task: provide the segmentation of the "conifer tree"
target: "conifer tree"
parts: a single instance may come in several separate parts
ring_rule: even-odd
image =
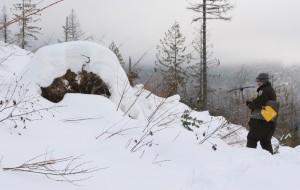
[[[117,57],[119,61],[119,62],[123,68],[125,63],[124,61],[121,53],[119,49],[113,40],[109,47],[109,49],[113,51]]]
[[[40,20],[39,15],[37,5],[39,2],[35,3],[34,4],[35,0],[21,0],[21,2],[19,3],[13,4],[13,9],[15,18],[19,18],[18,23],[20,28],[18,33],[16,35],[20,46],[23,50],[26,46],[28,47],[32,47],[28,44],[30,39],[38,40],[37,36],[36,35],[40,33],[41,28],[37,26],[33,25],[35,23]],[[37,12],[36,14],[32,14],[31,16],[25,16],[27,15],[31,15],[29,14],[34,13]]]
[[[84,32],[82,31],[80,23],[78,18],[74,10],[75,9],[72,9],[70,15],[66,17],[66,21],[64,26],[62,26],[64,31],[64,38],[65,42],[70,41],[77,41],[83,38],[84,34]]]
[[[186,71],[184,66],[189,62],[190,55],[186,53],[185,54],[186,48],[184,44],[185,38],[181,32],[179,23],[175,21],[171,28],[165,33],[165,37],[160,40],[160,45],[157,45],[157,51],[156,56],[157,60],[155,64],[155,68],[164,78],[165,83],[164,88],[168,90],[167,96],[173,95],[179,92],[180,88],[183,87],[186,75]]]

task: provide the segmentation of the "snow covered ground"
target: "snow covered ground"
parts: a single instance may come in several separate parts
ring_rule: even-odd
[[[138,85],[133,88],[128,85],[128,80],[125,73],[112,52],[100,45],[88,42],[73,42],[46,47],[41,49],[33,55],[18,48],[1,44],[0,49],[1,71],[0,76],[1,84],[6,84],[10,80],[15,78],[12,73],[16,73],[23,78],[17,83],[28,89],[24,96],[34,97],[33,100],[39,100],[33,107],[29,104],[22,104],[21,110],[14,110],[13,115],[20,113],[25,110],[40,110],[39,114],[25,115],[33,121],[25,120],[25,125],[22,119],[12,122],[8,119],[0,122],[0,190],[58,189],[69,190],[96,190],[100,189],[111,190],[129,189],[134,190],[240,190],[286,189],[293,190],[299,189],[300,185],[297,174],[300,170],[300,148],[280,147],[278,154],[272,155],[261,149],[251,149],[245,148],[245,142],[247,131],[243,128],[234,132],[239,126],[230,124],[222,117],[212,117],[206,112],[191,112],[190,116],[202,121],[200,128],[192,127],[193,132],[184,128],[181,121],[181,117],[185,110],[190,110],[187,106],[179,102],[180,97],[176,95],[166,99],[160,98],[143,89],[143,85]],[[50,84],[54,78],[62,75],[69,68],[76,72],[84,66],[86,70],[94,72],[99,75],[109,87],[112,94],[111,98],[95,95],[67,94],[61,102],[54,104],[39,96],[40,92],[39,86],[45,87]],[[12,171],[3,169],[38,162],[54,163],[51,167],[47,165],[41,170],[33,166],[29,168],[31,172]],[[11,113],[12,108],[4,109],[4,101],[1,107],[0,121]],[[2,85],[0,94],[3,102],[7,97],[7,85]],[[58,175],[64,173],[78,171],[80,174]],[[47,175],[32,172],[38,172],[47,172]],[[19,93],[14,93],[17,99]],[[50,108],[47,112],[44,108]]]

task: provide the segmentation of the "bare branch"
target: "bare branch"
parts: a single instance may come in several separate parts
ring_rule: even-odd
[[[152,49],[150,48],[145,52],[143,53],[133,66],[134,67],[132,67],[134,71],[137,67],[137,66],[140,62],[146,55],[148,53],[150,53],[148,52]]]
[[[125,94],[128,90],[129,89],[128,85],[128,81],[123,88],[122,90],[121,97],[119,103],[117,107],[117,112],[119,108],[121,104],[121,103],[123,100]]]
[[[156,156],[152,162],[152,164],[159,164],[157,165],[161,166],[161,163],[165,162],[169,162],[172,160],[158,160],[160,161],[156,160],[158,157],[158,155],[156,155]]]
[[[127,110],[124,114],[123,116],[125,116],[135,104],[140,96],[144,90],[143,88],[140,93],[139,91],[139,93],[136,97],[134,101]]]
[[[88,118],[82,118],[78,117],[80,118],[71,118],[60,120],[63,122],[77,122],[89,120],[94,120],[103,119],[103,117]]]
[[[54,5],[63,1],[65,0],[59,0],[40,9],[38,9],[35,11],[29,14],[27,14],[24,16],[19,16],[15,18],[14,19],[7,22],[2,26],[0,26],[0,30],[12,24],[17,22],[22,19],[24,19],[36,14],[41,12],[46,9]]]
[[[243,126],[241,126],[236,129],[228,133],[221,137],[221,139],[227,138],[227,137],[232,135],[232,134],[237,132],[235,131],[241,130],[239,129],[243,128]]]
[[[120,122],[124,120],[125,119],[123,119],[119,121],[114,124],[110,127],[104,130],[101,134],[96,137],[96,139],[97,139],[105,135],[108,135],[104,138],[107,139],[117,135],[123,136],[127,134],[123,133],[129,131],[133,129],[140,128],[138,127],[123,128],[115,130],[114,127],[120,123]],[[126,125],[129,121],[129,120],[124,124]]]
[[[75,157],[71,156],[62,158],[52,158],[52,152],[47,152],[33,158],[18,166],[12,167],[7,167],[3,168],[3,171],[11,171],[24,172],[44,175],[48,178],[55,181],[63,181],[71,183],[77,186],[76,182],[87,180],[93,176],[85,176],[98,171],[106,168],[101,168],[99,169],[95,167],[86,168],[84,167],[91,162],[80,162],[82,156]]]
[[[142,136],[138,138],[133,141],[135,143],[131,149],[131,152],[136,152],[140,150],[144,147],[150,147],[153,145],[158,145],[154,143],[152,139],[148,138],[151,137],[156,133],[163,130],[167,129],[172,123],[176,122],[179,113],[174,113],[169,111],[178,105],[175,105],[170,108],[162,113],[158,112],[162,106],[162,105],[166,103],[166,99],[161,103],[160,103],[150,116],[149,115],[148,121],[145,127],[144,127]]]
[[[199,142],[199,144],[203,144],[205,141],[209,141],[207,140],[212,137],[215,133],[219,131],[223,128],[227,126],[228,126],[229,122],[225,120],[220,124],[220,125],[211,132],[209,133],[207,132],[204,136],[203,134],[204,138]],[[209,125],[208,128],[210,127]]]

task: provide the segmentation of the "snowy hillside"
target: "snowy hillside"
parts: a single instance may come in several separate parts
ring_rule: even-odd
[[[51,190],[55,189],[70,190],[96,190],[100,189],[111,190],[178,190],[261,190],[265,189],[276,190],[282,189],[297,190],[300,185],[297,174],[300,169],[300,148],[280,147],[278,154],[272,155],[265,150],[244,148],[247,131],[239,126],[230,124],[222,117],[212,117],[206,112],[190,111],[187,106],[179,102],[180,97],[176,95],[166,99],[160,98],[143,89],[142,85],[130,87],[125,73],[112,52],[103,46],[89,42],[71,42],[42,48],[33,55],[18,48],[1,44],[0,49],[1,70],[0,77],[1,81],[0,134],[0,190],[30,190],[34,189]],[[68,68],[75,72],[84,68],[88,71],[92,71],[100,76],[107,85],[111,93],[109,98],[97,95],[67,94],[61,102],[55,104],[41,97],[40,87],[49,86],[55,78],[63,75]],[[181,121],[184,114],[188,114],[197,123],[201,121],[200,127],[190,126],[193,131],[184,128]],[[13,83],[5,85],[8,79],[12,79]],[[18,77],[13,77],[16,72]]]

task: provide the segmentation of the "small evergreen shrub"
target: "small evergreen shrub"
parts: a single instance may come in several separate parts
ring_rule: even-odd
[[[183,127],[190,131],[192,131],[194,130],[190,127],[195,127],[199,128],[200,126],[203,122],[202,120],[199,120],[195,117],[191,117],[190,115],[192,110],[185,110],[182,116],[181,115],[181,120]]]

